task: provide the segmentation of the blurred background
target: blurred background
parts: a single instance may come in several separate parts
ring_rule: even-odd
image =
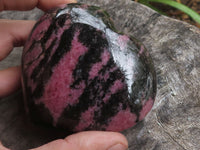
[[[199,28],[200,28],[200,23],[199,23],[191,18],[187,13],[188,13],[188,9],[187,11],[184,7],[185,6],[193,10],[198,14],[200,14],[200,0],[133,0],[136,2],[142,3],[150,7],[151,7],[161,13],[167,16],[184,21],[196,26]],[[182,11],[180,11],[178,8],[184,8],[183,9],[187,12],[185,13]],[[200,20],[200,16],[197,16],[197,20]],[[176,2],[180,4],[180,5],[173,3]],[[174,2],[170,2],[173,1],[175,1]],[[177,8],[175,8],[175,7],[179,7]]]

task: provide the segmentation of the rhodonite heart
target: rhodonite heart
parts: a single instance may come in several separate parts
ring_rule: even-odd
[[[142,120],[151,109],[153,105],[156,93],[156,77],[154,67],[150,57],[144,46],[132,37],[118,33],[115,29],[107,13],[98,7],[81,4],[70,4],[45,13],[36,24],[31,33],[24,47],[22,59],[23,89],[26,105],[31,118],[35,121],[76,132],[86,130],[98,130],[121,131],[134,126],[138,121]]]

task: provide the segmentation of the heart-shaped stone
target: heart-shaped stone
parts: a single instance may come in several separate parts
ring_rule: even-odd
[[[24,47],[22,59],[23,89],[26,104],[31,118],[35,121],[76,132],[86,130],[98,130],[121,131],[134,126],[138,121],[142,120],[151,109],[155,100],[156,90],[156,76],[153,64],[151,58],[143,45],[134,38],[117,32],[109,16],[105,11],[98,7],[81,4],[69,4],[45,13],[36,24],[31,33]]]

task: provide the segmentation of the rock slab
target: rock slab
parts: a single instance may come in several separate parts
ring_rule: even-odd
[[[157,13],[143,5],[127,0],[122,1],[118,0],[81,0],[79,1],[103,7],[111,16],[117,29],[125,33],[133,36],[142,41],[149,51],[153,59],[156,68],[158,85],[156,101],[152,110],[143,121],[134,127],[128,130],[123,132],[127,137],[129,141],[129,150],[137,149],[138,150],[166,150],[171,149],[184,150],[191,149],[196,150],[200,149],[199,139],[200,140],[200,70],[200,39],[200,31],[195,27],[183,22],[168,18]],[[11,149],[20,150],[26,149],[38,146],[61,136],[56,130],[54,136],[50,135],[47,128],[42,128],[32,124],[26,120],[24,113],[21,93],[19,93],[7,98],[0,100],[0,140]]]

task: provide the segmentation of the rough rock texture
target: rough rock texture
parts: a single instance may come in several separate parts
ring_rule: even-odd
[[[86,5],[74,4],[69,4],[67,6],[53,10],[43,15],[36,24],[27,41],[24,47],[22,58],[23,88],[24,96],[29,114],[34,121],[72,131],[97,130],[122,131],[134,126],[137,122],[142,120],[152,108],[155,99],[156,89],[156,75],[152,60],[144,46],[134,39],[125,35],[116,32],[112,22],[108,14],[99,7]]]
[[[130,150],[166,150],[170,149],[183,150],[191,149],[196,150],[200,149],[200,143],[199,145],[200,135],[200,67],[200,30],[185,23],[168,18],[160,15],[146,7],[128,0],[120,1],[122,0],[85,0],[85,2],[92,4],[96,4],[106,9],[109,13],[113,15],[113,20],[117,28],[118,29],[134,36],[142,41],[148,49],[153,58],[157,73],[158,79],[158,89],[155,104],[152,110],[143,121],[134,127],[127,131],[123,132],[129,140]],[[1,100],[0,111],[0,121],[0,138],[4,144],[8,145],[13,149],[25,149],[38,145],[56,138],[57,136],[48,135],[47,129],[45,130],[35,126],[26,121],[23,115],[23,110],[20,102],[22,101],[21,95],[14,96]],[[35,132],[39,134],[40,139]],[[31,141],[31,145],[27,144]],[[42,133],[37,132],[42,130]]]

